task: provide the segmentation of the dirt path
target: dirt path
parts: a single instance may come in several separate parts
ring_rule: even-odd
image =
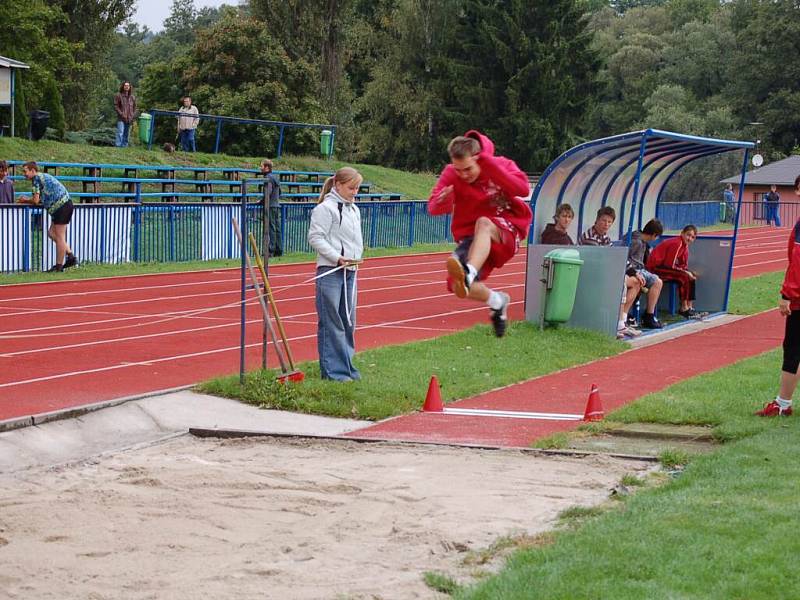
[[[276,439],[202,440],[185,436],[155,445],[59,468],[29,470],[0,477],[0,598],[166,599],[171,598],[432,598],[438,595],[423,584],[424,571],[442,571],[462,581],[486,566],[464,565],[464,559],[506,535],[550,530],[558,513],[568,507],[601,503],[624,474],[653,468],[647,463],[596,456],[585,458],[544,456],[512,450],[496,451],[442,447]]]

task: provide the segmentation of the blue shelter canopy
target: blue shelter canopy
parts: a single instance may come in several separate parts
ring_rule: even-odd
[[[598,209],[604,206],[611,206],[617,211],[617,220],[610,234],[621,238],[654,217],[663,192],[673,175],[687,164],[704,157],[741,149],[745,150],[742,173],[744,177],[748,151],[756,146],[752,142],[723,140],[699,137],[651,129],[586,142],[567,151],[550,164],[540,179],[532,195],[534,218],[529,241],[538,242],[541,232],[551,221],[557,207],[564,202],[572,205],[576,216],[570,227],[570,235],[576,242],[580,233],[593,223]]]

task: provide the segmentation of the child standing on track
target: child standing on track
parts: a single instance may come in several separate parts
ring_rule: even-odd
[[[55,177],[45,173],[38,173],[38,165],[31,160],[23,165],[23,172],[25,177],[32,182],[33,190],[32,197],[21,196],[17,203],[35,205],[41,204],[50,215],[52,223],[48,231],[48,237],[53,240],[56,245],[56,263],[47,272],[59,272],[79,264],[66,240],[66,231],[73,213],[73,206],[68,191]]]
[[[321,378],[345,382],[360,379],[360,374],[352,361],[355,353],[354,336],[356,317],[356,263],[362,259],[363,247],[360,212],[354,201],[363,177],[353,168],[343,167],[325,181],[317,205],[312,212],[308,241],[317,253],[316,306],[318,314],[318,350]],[[340,267],[342,272],[325,274]]]
[[[769,417],[778,416],[790,416],[792,412],[792,397],[798,383],[798,365],[800,365],[800,219],[798,219],[790,235],[788,243],[788,265],[781,290],[781,298],[778,305],[781,315],[786,317],[785,334],[783,342],[783,360],[779,392],[775,400],[768,402],[765,407],[754,414],[761,416]],[[800,175],[794,181],[794,193],[800,197]]]
[[[532,214],[525,198],[531,193],[527,175],[510,159],[494,155],[494,145],[487,137],[476,131],[471,131],[455,138],[447,145],[451,163],[444,169],[431,193],[428,203],[428,212],[432,215],[452,214],[451,230],[457,245],[453,255],[447,260],[447,288],[460,298],[467,298],[486,303],[489,307],[495,335],[502,338],[507,327],[507,312],[511,297],[506,293],[492,290],[483,284],[493,269],[500,268],[517,253],[520,241],[527,236]]]

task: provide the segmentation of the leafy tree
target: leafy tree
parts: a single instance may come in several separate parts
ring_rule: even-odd
[[[64,138],[66,126],[64,109],[60,92],[54,77],[50,76],[45,80],[45,84],[43,88],[43,95],[41,105],[42,109],[49,112],[49,116],[48,127],[54,129],[59,140]]]
[[[33,0],[21,4],[0,2],[0,47],[14,50],[9,57],[30,65],[30,70],[24,70],[17,73],[15,126],[19,135],[26,135],[29,110],[41,107],[43,96],[42,92],[47,80],[55,74],[61,81],[65,74],[76,67],[74,55],[75,46],[62,38],[53,37],[52,32],[67,18],[58,6],[50,6],[41,0]],[[18,42],[25,39],[24,45]]]
[[[59,67],[56,72],[67,117],[67,124],[72,128],[85,127],[93,119],[105,98],[102,87],[110,70],[108,53],[114,42],[116,29],[132,15],[136,0],[54,0],[48,3],[58,7],[67,18],[56,23],[50,35],[67,41],[73,47],[74,63]]]

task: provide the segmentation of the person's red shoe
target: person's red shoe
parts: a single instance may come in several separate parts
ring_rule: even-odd
[[[753,413],[757,416],[767,417],[782,416],[791,416],[792,412],[792,408],[791,406],[784,409],[781,409],[780,405],[774,400],[765,405],[762,409]]]

